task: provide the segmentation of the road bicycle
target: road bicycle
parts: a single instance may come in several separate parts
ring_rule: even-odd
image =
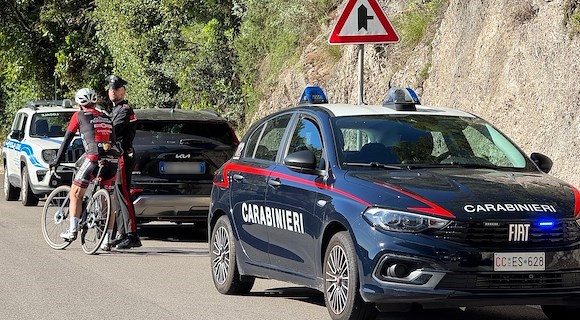
[[[78,227],[82,250],[87,254],[94,254],[99,248],[105,236],[111,213],[111,204],[110,191],[112,188],[111,178],[107,181],[103,181],[101,173],[106,165],[117,163],[117,159],[104,158],[99,160],[98,169],[94,179],[90,183],[83,198],[82,213]],[[60,234],[65,232],[69,229],[70,221],[69,223],[70,186],[66,185],[61,185],[53,190],[48,196],[44,205],[41,219],[42,231],[45,240],[50,247],[54,249],[64,249],[72,243],[60,237]],[[58,180],[60,177],[57,173],[58,170],[54,170],[53,174]],[[73,176],[77,170],[73,169]]]

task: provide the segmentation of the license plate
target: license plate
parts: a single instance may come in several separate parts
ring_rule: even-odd
[[[494,253],[494,271],[545,271],[545,267],[546,261],[544,252],[534,252],[530,253],[520,252],[514,253]]]
[[[170,162],[160,161],[159,164],[159,172],[162,174],[204,174],[206,170],[205,162]]]

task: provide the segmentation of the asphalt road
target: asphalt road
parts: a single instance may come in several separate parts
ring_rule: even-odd
[[[257,280],[251,293],[244,296],[224,296],[215,291],[211,278],[206,229],[162,224],[143,225],[139,231],[142,236],[143,247],[88,256],[83,253],[78,242],[74,243],[65,250],[53,250],[45,243],[41,233],[40,219],[43,201],[36,207],[23,207],[20,202],[5,202],[4,191],[0,190],[1,197],[0,202],[0,319],[41,319],[45,320],[88,319],[232,319],[240,320],[275,319],[330,319],[324,305],[322,295],[316,291],[286,283],[270,280]],[[407,314],[380,314],[378,319],[411,319],[415,320],[458,319],[480,320],[525,319],[533,320],[546,319],[539,308],[531,306],[501,307],[469,308],[465,310],[424,311]]]

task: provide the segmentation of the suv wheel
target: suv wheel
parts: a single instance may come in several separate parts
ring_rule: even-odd
[[[4,170],[4,186],[5,200],[8,201],[14,201],[18,200],[20,189],[13,186],[12,185],[9,180],[8,175],[8,171],[5,165]]]
[[[256,278],[248,276],[241,277],[237,265],[235,247],[235,242],[230,222],[226,215],[220,217],[212,231],[210,242],[210,251],[212,276],[215,287],[221,294],[245,294],[250,292]]]
[[[39,198],[33,193],[30,186],[29,179],[28,171],[26,167],[25,166],[22,170],[22,177],[21,196],[22,204],[25,206],[35,206],[39,203]]]
[[[354,246],[348,232],[343,231],[335,234],[331,239],[326,250],[324,258],[324,297],[327,308],[331,318],[335,320],[358,319],[374,319],[377,310],[373,304],[365,302],[360,295],[359,290],[359,286],[357,258]]]

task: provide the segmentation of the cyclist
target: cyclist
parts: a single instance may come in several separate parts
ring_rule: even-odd
[[[77,131],[79,131],[85,148],[85,155],[71,185],[69,214],[70,218],[70,226],[68,231],[59,235],[67,241],[74,241],[77,236],[78,226],[82,212],[82,200],[89,184],[94,177],[94,173],[98,167],[98,161],[104,157],[117,158],[119,153],[115,145],[116,141],[112,121],[105,113],[96,109],[97,95],[92,89],[82,88],[75,95],[75,101],[82,109],[72,115],[62,143],[55,158],[48,164],[51,170],[59,165]],[[102,179],[107,180],[115,176],[117,171],[116,164],[109,163],[107,167],[102,169]],[[100,249],[110,250],[109,240],[111,237],[114,220],[114,214],[107,228],[107,234]]]

